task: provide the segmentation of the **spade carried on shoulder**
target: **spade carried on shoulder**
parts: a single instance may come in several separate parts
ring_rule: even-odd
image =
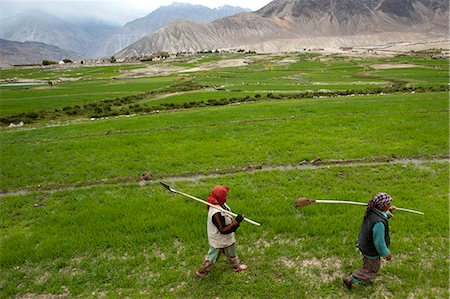
[[[172,188],[168,185],[164,183],[160,182],[161,185],[165,188],[171,192],[190,198],[209,206],[217,209],[222,212],[231,216],[236,217],[239,215],[223,208],[217,205],[212,204],[206,201],[188,194],[182,192],[174,189]],[[261,226],[261,224],[246,217],[245,216],[243,220],[257,226]]]
[[[308,206],[314,204],[345,204],[354,205],[367,206],[367,203],[339,200],[317,200],[306,198],[300,198],[295,201],[295,207],[299,208],[302,207]],[[423,215],[424,215],[424,213],[420,211],[419,211],[396,207],[396,211],[401,211],[418,214]]]

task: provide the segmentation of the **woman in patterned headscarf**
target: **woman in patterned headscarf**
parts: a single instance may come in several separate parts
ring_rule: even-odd
[[[208,277],[209,272],[217,260],[221,253],[224,253],[231,265],[234,272],[237,272],[248,269],[245,264],[241,264],[236,252],[236,245],[235,232],[244,218],[242,215],[238,215],[234,221],[231,216],[213,207],[207,206],[208,212],[207,227],[209,247],[208,253],[199,269],[196,272],[197,275],[204,278]],[[231,211],[230,207],[226,204],[226,198],[230,187],[224,186],[215,186],[212,190],[207,200],[211,204],[219,206],[226,210]]]
[[[358,238],[357,245],[363,256],[363,267],[354,271],[350,277],[344,277],[343,280],[345,285],[350,289],[352,288],[352,283],[365,284],[369,283],[373,275],[374,275],[379,271],[381,262],[379,257],[384,257],[389,261],[393,258],[389,249],[390,241],[388,219],[393,215],[388,211],[392,212],[396,210],[395,206],[391,207],[392,197],[385,193],[380,192],[369,201]]]

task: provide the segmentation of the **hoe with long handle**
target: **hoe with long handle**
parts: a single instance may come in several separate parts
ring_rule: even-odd
[[[171,188],[166,184],[160,182],[161,185],[171,192],[190,198],[207,205],[211,207],[213,207],[224,213],[225,213],[234,217],[237,217],[237,214],[230,211],[224,209],[217,205],[212,204],[199,198],[193,196]],[[245,217],[244,216],[244,221],[246,221],[257,226],[261,226],[261,224]]]
[[[320,204],[322,203],[327,204],[345,204],[356,205],[367,206],[367,203],[349,201],[337,200],[317,200],[306,198],[300,198],[295,201],[295,206],[298,207],[302,207],[317,203]],[[413,210],[402,208],[396,208],[397,211],[401,211],[418,214],[423,215],[424,215],[424,213],[420,211]]]

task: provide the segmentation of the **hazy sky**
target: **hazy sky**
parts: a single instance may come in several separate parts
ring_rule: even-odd
[[[161,6],[166,6],[176,2],[181,2],[193,4],[200,4],[212,8],[216,8],[225,5],[238,6],[255,10],[259,9],[272,1],[270,0],[248,0],[244,1],[240,0],[180,0],[176,1],[172,0],[82,0],[75,1],[71,0],[60,0],[48,1],[30,0],[26,1],[14,0],[0,0],[0,19],[11,16],[29,9],[38,9],[58,16],[64,18],[70,18],[84,16],[91,16],[99,19],[108,20],[122,26],[127,22],[146,15]]]

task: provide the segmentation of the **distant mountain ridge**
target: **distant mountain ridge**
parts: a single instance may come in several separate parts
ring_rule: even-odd
[[[90,20],[84,23],[80,22],[73,24],[53,15],[37,10],[29,10],[15,16],[7,18],[1,20],[0,33],[0,39],[19,42],[34,41],[56,46],[62,49],[76,52],[85,57],[95,58],[108,57],[137,40],[149,34],[161,26],[175,19],[185,19],[200,23],[213,20],[240,12],[251,10],[244,8],[228,6],[212,9],[204,6],[176,2],[171,5],[161,7],[144,17],[134,20],[119,28]]]
[[[313,46],[322,47],[330,45],[345,45],[349,42],[353,44],[387,43],[395,41],[402,37],[406,39],[411,38],[419,40],[435,36],[440,36],[448,39],[449,4],[447,0],[275,0],[254,13],[245,13],[223,18],[206,24],[197,24],[182,22],[174,22],[162,27],[150,35],[143,38],[116,54],[119,57],[137,56],[160,51],[177,52],[240,48],[265,52],[290,51],[307,46]]]
[[[449,6],[447,0],[275,0],[256,12],[260,16],[270,18],[292,30],[300,29],[297,33],[302,36],[338,34],[344,35],[364,33],[376,33],[394,31],[427,31],[432,26],[440,27],[444,24],[448,25],[448,14]]]
[[[419,42],[440,39],[449,41],[449,0],[274,0],[256,12],[250,13],[243,12],[244,8],[225,6],[214,10],[200,5],[194,5],[176,2],[168,6],[161,7],[144,17],[130,22],[119,28],[97,22],[72,24],[52,15],[35,10],[1,20],[0,39],[19,42],[32,41],[44,43],[48,45],[24,44],[10,45],[3,57],[13,57],[16,64],[21,55],[13,55],[13,48],[24,54],[21,63],[29,63],[30,53],[24,46],[28,46],[37,51],[42,59],[51,59],[55,52],[64,51],[73,56],[62,55],[67,58],[80,57],[93,58],[108,57],[114,54],[117,58],[150,54],[161,51],[174,52],[241,49],[265,52],[295,51],[306,48],[317,48],[347,46],[361,46],[380,45],[410,40]],[[44,49],[48,49],[48,57],[44,58],[46,54]],[[46,46],[55,45],[59,50]]]
[[[37,42],[18,42],[0,39],[0,66],[5,66],[23,64],[40,64],[44,60],[48,60],[59,61],[68,58],[74,60],[80,60],[84,58],[81,55],[73,51],[65,50],[55,46]]]
[[[184,20],[176,20],[157,30],[149,36],[144,38],[121,51],[115,54],[117,57],[148,55],[159,51],[158,49],[171,52],[194,52],[205,49],[210,50],[220,49],[227,47],[231,44],[238,44],[240,39],[244,39],[248,42],[257,42],[262,39],[289,38],[296,37],[292,33],[285,31],[281,32],[277,26],[270,21],[262,18],[254,14],[248,14],[244,13],[234,15],[226,18],[217,20],[207,24],[200,24]]]
[[[74,51],[87,56],[94,46],[95,42],[93,37],[84,30],[77,26],[71,24],[53,15],[37,10],[30,10],[16,16],[7,18],[1,21],[0,32],[0,38],[7,40],[20,42],[31,41],[44,43],[49,45],[53,45],[66,50]]]
[[[195,5],[184,3],[175,2],[167,6],[163,6],[157,9],[146,16],[135,20],[126,24],[121,28],[106,37],[98,43],[98,48],[93,55],[96,57],[102,57],[111,55],[124,48],[143,37],[151,33],[160,27],[169,23],[174,20],[179,19],[191,21],[197,23],[202,23],[207,22],[227,16],[246,11],[248,12],[251,10],[245,8],[229,6],[223,6],[219,8],[212,9],[201,5]]]

